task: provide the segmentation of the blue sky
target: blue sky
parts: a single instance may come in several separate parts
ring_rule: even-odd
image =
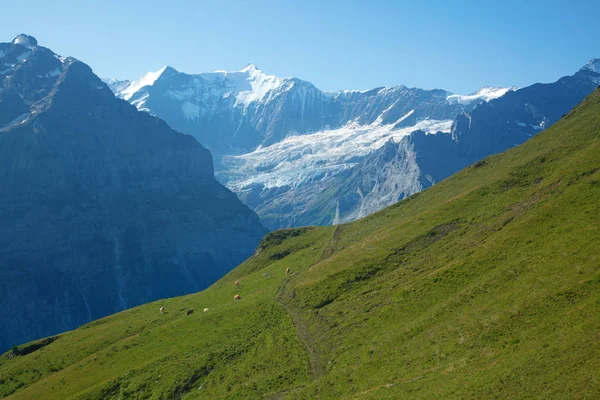
[[[537,81],[548,82],[576,71],[591,58],[600,57],[600,1],[577,0],[563,1],[512,0],[478,1],[376,1],[293,0],[266,1],[138,0],[66,1],[30,0],[3,4],[0,41],[8,41],[21,31],[35,36],[41,44],[60,54],[73,56],[87,63],[102,77],[135,78],[150,70],[156,70],[167,64],[185,72],[205,72],[219,69],[236,70],[251,62],[266,72],[280,76],[294,76],[310,81],[323,90],[362,89],[399,84],[425,88],[442,88],[458,93],[473,92],[483,85],[506,86],[525,86]]]

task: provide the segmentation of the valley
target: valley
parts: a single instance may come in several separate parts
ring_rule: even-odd
[[[67,333],[28,355],[14,356],[7,352],[0,359],[0,394],[10,399],[119,398],[333,398],[385,399],[410,398],[593,398],[599,390],[599,274],[596,244],[599,240],[600,90],[595,91],[553,126],[520,146],[487,158],[417,194],[365,218],[339,226],[298,228],[272,232],[263,238],[253,256],[205,291],[192,295],[161,300],[110,316]],[[184,314],[189,308],[196,310],[191,317]]]

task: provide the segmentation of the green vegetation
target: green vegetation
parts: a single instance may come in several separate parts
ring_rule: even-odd
[[[600,90],[596,92],[553,127],[512,150],[486,159],[421,193],[362,220],[347,225],[276,232],[266,236],[254,256],[204,292],[141,306],[91,323],[25,355],[0,357],[0,395],[13,399],[147,399],[255,399],[350,398],[354,399],[529,398],[600,398]],[[184,316],[188,308],[196,310],[191,317]]]

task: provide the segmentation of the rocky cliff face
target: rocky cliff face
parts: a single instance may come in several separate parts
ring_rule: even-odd
[[[0,314],[0,351],[14,344],[74,328],[89,321],[151,300],[198,291],[206,287],[250,255],[265,232],[256,215],[239,201],[235,195],[214,179],[211,154],[192,137],[174,131],[158,118],[139,111],[126,102],[115,98],[110,89],[84,64],[72,58],[63,58],[41,46],[31,37],[20,35],[11,43],[0,43]]]

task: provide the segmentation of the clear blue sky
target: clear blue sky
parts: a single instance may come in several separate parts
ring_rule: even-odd
[[[1,9],[0,41],[9,41],[20,32],[29,33],[59,54],[73,56],[87,63],[102,77],[135,78],[150,70],[156,70],[167,64],[185,72],[205,72],[219,69],[236,70],[251,62],[266,72],[280,76],[294,76],[310,81],[324,90],[362,89],[399,84],[427,88],[442,88],[458,93],[471,92],[484,85],[509,86],[524,86],[537,81],[548,82],[575,71],[593,57],[600,57],[600,0],[545,1],[531,0],[458,1],[446,0],[431,1],[277,0],[262,1],[140,0],[65,1],[29,0],[4,2]]]

